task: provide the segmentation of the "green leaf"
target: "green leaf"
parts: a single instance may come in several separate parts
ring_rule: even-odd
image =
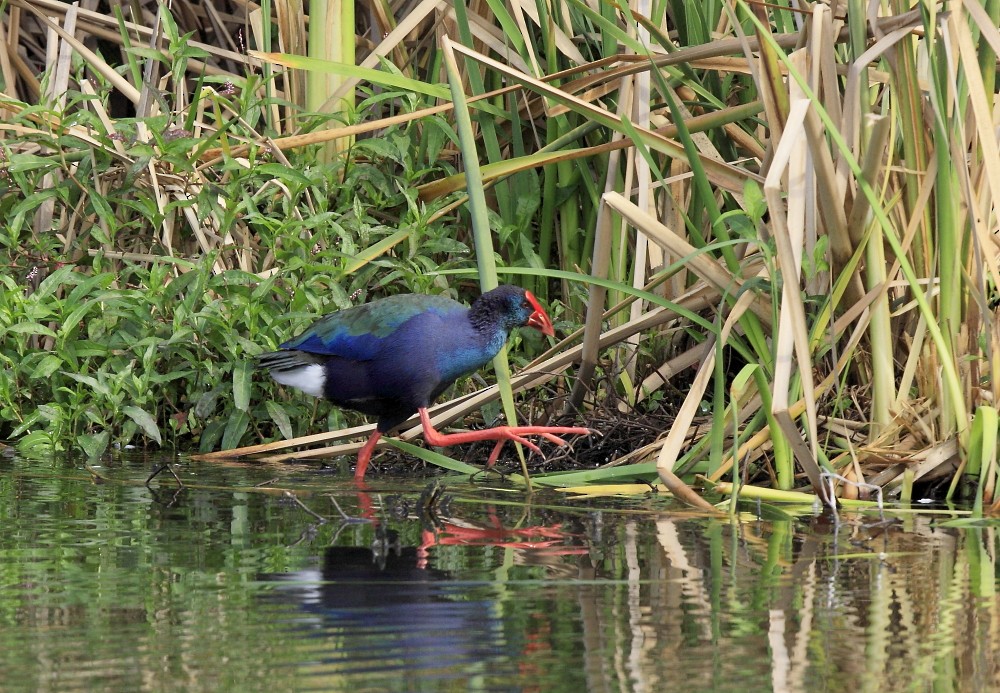
[[[314,183],[311,179],[294,168],[272,163],[267,163],[256,166],[254,172],[268,175],[280,180],[293,181],[303,186],[309,186]]]
[[[250,418],[247,412],[241,410],[237,410],[232,412],[227,422],[223,436],[221,445],[222,449],[232,449],[237,447],[247,429],[250,422]]]
[[[759,364],[746,364],[733,380],[730,386],[730,391],[734,400],[741,400],[753,377],[755,371],[760,368]]]
[[[297,55],[261,52],[250,50],[250,54],[266,62],[304,70],[326,72],[367,81],[373,84],[427,95],[437,99],[448,100],[450,95],[448,89],[442,85],[436,85],[370,68],[363,68],[355,65]]]
[[[102,396],[109,397],[111,393],[107,384],[91,376],[65,371],[61,371],[62,374],[76,381],[88,386]]]
[[[344,274],[351,274],[357,271],[376,258],[392,249],[396,245],[404,240],[412,233],[412,229],[402,229],[381,240],[359,253],[355,254],[352,260],[344,269]]]
[[[398,149],[390,142],[382,138],[372,138],[357,142],[355,149],[360,152],[369,152],[375,156],[393,160],[401,164]]]
[[[56,168],[59,162],[53,157],[43,157],[32,154],[11,154],[8,161],[7,168],[11,173],[17,173],[34,170],[41,169],[47,170]]]
[[[767,210],[767,205],[760,186],[756,181],[749,179],[744,183],[744,207],[748,216],[755,221],[760,221],[763,217]]]
[[[995,468],[997,457],[997,441],[1000,428],[1000,417],[996,408],[988,405],[978,407],[973,417],[969,441],[965,474],[979,476],[974,508],[975,514],[981,514],[983,510],[983,489],[989,484],[989,476],[995,473]]]
[[[42,418],[41,412],[36,409],[36,410],[32,412],[11,432],[10,437],[14,439],[18,438],[24,433],[37,424]],[[24,440],[18,442],[20,447]]]
[[[42,452],[46,451],[50,452],[54,451],[58,448],[54,443],[51,435],[46,431],[39,431],[31,432],[18,440],[18,449],[24,451]]]
[[[539,485],[562,487],[623,480],[633,481],[648,478],[652,479],[656,478],[656,463],[650,462],[594,470],[558,472],[532,475],[531,479],[534,484]]]
[[[234,364],[233,373],[233,386],[234,402],[237,409],[245,412],[249,411],[250,394],[252,375],[252,367],[249,361],[244,360]]]
[[[277,426],[283,437],[287,440],[293,438],[294,434],[290,419],[287,413],[283,407],[275,402],[268,400],[265,406],[270,417]]]
[[[50,274],[42,280],[37,289],[31,296],[33,300],[37,301],[46,297],[52,294],[60,287],[64,284],[77,284],[83,279],[83,275],[76,273],[73,265],[65,265]]]
[[[221,389],[217,387],[209,391],[204,393],[199,397],[195,406],[195,414],[198,418],[205,419],[215,411],[219,394]]]
[[[154,418],[145,410],[139,407],[132,405],[123,407],[122,411],[132,419],[143,431],[146,436],[156,441],[157,445],[162,445],[162,439],[158,427]]]
[[[145,377],[151,383],[161,384],[184,379],[196,377],[197,372],[192,370],[178,370],[163,374],[155,373],[151,374],[147,373]]]
[[[77,443],[89,460],[94,460],[102,456],[107,448],[110,441],[110,435],[108,431],[104,431],[96,434],[81,435],[77,437]]]
[[[129,49],[130,54],[143,58],[157,60],[169,66],[169,57],[159,50],[148,48],[141,46],[134,46]]]
[[[105,344],[89,340],[76,340],[72,342],[72,351],[75,356],[79,358],[94,357],[92,356],[105,357],[108,355],[109,347]]]
[[[7,333],[27,334],[35,334],[53,337],[57,337],[56,333],[46,326],[35,322],[22,322],[9,326],[6,330]]]
[[[106,289],[112,284],[115,279],[115,275],[109,272],[105,272],[87,278],[75,287],[71,292],[67,298],[67,305],[76,305],[82,301],[84,297],[93,292],[94,288],[99,286],[102,289]]]
[[[214,450],[217,442],[219,441],[223,431],[222,421],[214,420],[206,424],[201,436],[199,446],[200,452],[208,452]]]
[[[385,438],[384,440],[389,444],[413,456],[443,468],[460,473],[473,475],[481,473],[482,469],[467,464],[446,456],[432,450],[428,450],[394,438]]]
[[[75,309],[64,319],[60,328],[60,332],[65,336],[69,335],[78,328],[79,324],[87,313],[94,307],[100,305],[100,301],[87,301],[80,305]]]
[[[47,354],[42,359],[34,369],[29,377],[33,380],[38,379],[44,379],[49,377],[63,365],[63,360],[54,354]]]

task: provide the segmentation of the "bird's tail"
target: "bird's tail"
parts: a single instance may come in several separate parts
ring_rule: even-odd
[[[313,354],[292,349],[262,354],[255,361],[255,368],[268,370],[272,378],[279,383],[296,388],[315,397],[326,397],[325,391],[326,375],[323,358]]]
[[[280,350],[282,351],[269,352],[259,355],[254,362],[255,368],[275,372],[296,370],[321,363],[321,359],[306,352],[295,350]]]

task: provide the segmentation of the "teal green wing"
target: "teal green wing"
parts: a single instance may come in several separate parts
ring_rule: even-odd
[[[424,315],[435,314],[442,317],[463,315],[468,309],[460,303],[446,297],[415,294],[404,294],[378,300],[329,314],[320,319],[299,336],[281,345],[281,349],[293,349],[319,355],[336,356],[356,360],[369,360],[378,354],[385,339],[389,338],[403,325]]]

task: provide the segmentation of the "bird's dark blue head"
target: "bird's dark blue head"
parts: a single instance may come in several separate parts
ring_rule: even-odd
[[[482,295],[472,305],[470,311],[470,319],[474,325],[483,330],[494,329],[498,327],[507,332],[517,327],[526,326],[534,328],[549,336],[554,336],[554,330],[550,318],[532,293],[522,288],[508,285],[502,285]]]

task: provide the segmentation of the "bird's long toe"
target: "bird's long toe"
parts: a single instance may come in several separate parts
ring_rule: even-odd
[[[549,441],[560,446],[564,446],[568,444],[566,440],[552,433],[546,432],[537,434]]]
[[[547,434],[560,435],[588,435],[594,432],[590,429],[581,427],[547,426],[518,426],[511,429],[521,435],[543,435]]]
[[[542,456],[542,452],[537,444],[520,435],[513,431],[510,431],[506,437],[508,439],[526,446],[529,450]]]

